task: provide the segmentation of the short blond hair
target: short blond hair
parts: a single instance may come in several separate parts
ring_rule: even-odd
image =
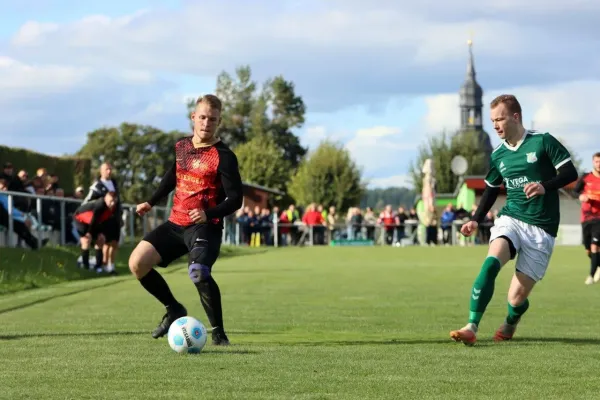
[[[216,110],[220,112],[222,111],[222,103],[220,99],[215,95],[211,94],[207,94],[198,98],[196,102],[196,106],[203,103],[209,105],[210,108]]]
[[[493,99],[490,104],[490,108],[496,108],[498,105],[503,104],[505,105],[510,113],[513,114],[517,113],[522,120],[522,110],[521,106],[515,95],[509,94],[502,94]]]

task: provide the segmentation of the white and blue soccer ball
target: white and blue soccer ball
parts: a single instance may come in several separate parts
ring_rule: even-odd
[[[194,318],[189,316],[184,316],[174,321],[171,325],[168,332],[168,341],[171,348],[178,353],[189,353],[196,354],[201,352],[207,341],[207,329],[201,322]]]

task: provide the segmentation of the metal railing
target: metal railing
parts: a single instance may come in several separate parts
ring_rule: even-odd
[[[257,225],[251,226],[247,223],[233,221],[229,223],[230,230],[224,234],[231,238],[230,242],[237,245],[260,246],[266,245],[275,247],[335,244],[343,245],[356,241],[363,245],[394,246],[401,247],[426,243],[428,238],[427,233],[427,228],[416,220],[407,220],[402,224],[387,225],[374,223],[368,224],[364,223],[360,224],[343,223],[320,225],[307,225],[299,221],[292,223],[281,223],[272,219],[266,222],[263,221]],[[460,228],[466,221],[456,220],[445,229],[438,225],[434,230],[432,239],[438,244],[463,245],[485,241],[485,236],[489,235],[489,229],[494,224],[486,223],[480,224],[477,233],[471,237],[466,238],[459,234]],[[479,235],[479,231],[483,233],[483,239]],[[226,223],[225,227],[226,231],[228,227]]]
[[[261,220],[259,226],[251,227],[241,222],[234,215],[224,218],[223,244],[242,246],[271,246],[275,247],[288,246],[310,246],[350,242],[355,240],[383,246],[406,246],[425,243],[427,236],[427,228],[415,220],[406,220],[402,225],[385,225],[376,223],[353,225],[349,222],[323,225],[307,225],[299,221],[292,223],[280,223],[275,216],[270,216],[267,221]],[[35,205],[30,204],[29,210],[21,210],[32,222],[31,232],[36,236],[39,247],[47,235],[52,244],[67,245],[68,228],[71,224],[72,218],[67,211],[67,204],[81,204],[82,200],[78,199],[40,195],[20,192],[2,191],[0,195],[8,196],[8,229],[4,232],[0,224],[0,247],[6,246],[13,247],[18,245],[18,238],[14,231],[14,220],[15,198],[24,198],[35,201]],[[139,238],[165,221],[168,211],[167,207],[155,206],[150,213],[138,218],[135,212],[136,205],[126,203],[122,204],[123,216],[121,231],[121,241],[132,244]],[[454,220],[447,234],[439,223],[435,230],[435,236],[438,244],[459,245],[475,243],[478,237],[465,238],[459,234],[460,227],[464,224],[464,220]],[[44,223],[44,201],[50,201],[59,205],[58,223],[51,226]],[[479,230],[489,229],[492,224],[481,224]],[[478,241],[485,242],[485,238]]]
[[[8,199],[8,221],[6,235],[0,234],[0,247],[16,247],[18,243],[18,238],[14,231],[14,220],[15,198],[23,198],[35,201],[35,208],[31,203],[28,210],[20,210],[32,223],[31,232],[36,234],[39,247],[47,234],[54,244],[66,245],[67,239],[67,228],[71,223],[67,210],[67,204],[81,204],[83,200],[79,199],[32,194],[22,192],[0,191],[0,195],[6,195]],[[145,235],[149,229],[153,229],[166,219],[167,207],[154,206],[150,213],[141,217],[141,227],[136,222],[136,204],[122,203],[123,213],[123,222],[121,234],[122,240],[129,243],[135,243],[136,232]],[[58,228],[44,223],[44,201],[48,201],[58,205],[59,209],[58,218]],[[4,228],[0,225],[0,231]]]

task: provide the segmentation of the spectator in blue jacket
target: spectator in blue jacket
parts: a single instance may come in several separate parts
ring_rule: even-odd
[[[35,237],[30,233],[31,222],[24,213],[15,207],[13,207],[12,210],[13,226],[13,230],[30,248],[35,250],[38,249],[38,243]],[[8,195],[2,192],[8,191],[8,183],[6,179],[0,179],[0,225],[8,228],[9,224],[8,203]],[[42,246],[47,243],[48,239],[44,239],[42,242]]]
[[[453,205],[449,203],[442,214],[440,222],[441,222],[441,226],[443,234],[443,244],[450,244],[450,240],[452,232],[452,226],[453,222],[456,218],[456,216]]]

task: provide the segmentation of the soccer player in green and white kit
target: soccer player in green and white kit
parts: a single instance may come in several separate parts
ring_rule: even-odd
[[[504,183],[507,193],[507,200],[492,228],[488,254],[474,283],[470,296],[470,313],[467,325],[461,329],[450,332],[451,339],[472,346],[476,341],[477,330],[487,306],[493,295],[496,278],[502,266],[517,256],[516,269],[508,291],[508,315],[493,337],[495,341],[511,340],[520,320],[529,307],[528,297],[536,283],[544,277],[552,254],[560,219],[558,190],[577,179],[577,172],[565,147],[549,133],[539,133],[523,128],[521,107],[514,95],[500,95],[491,102],[491,118],[502,143],[492,152],[489,172],[486,177],[486,188],[473,218],[460,229],[464,236],[472,235],[497,198],[500,186]]]

